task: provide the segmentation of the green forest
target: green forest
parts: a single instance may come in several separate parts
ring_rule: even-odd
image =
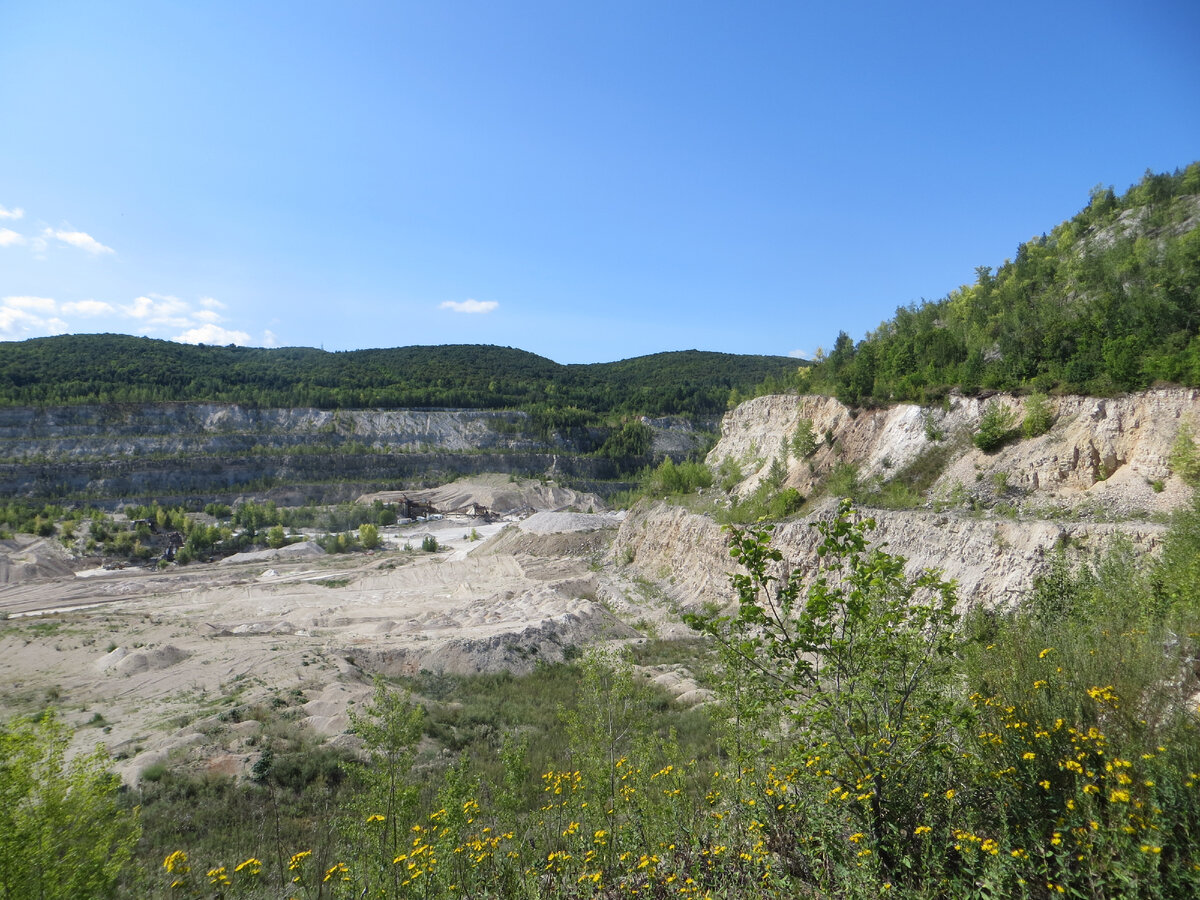
[[[807,390],[832,393],[851,406],[902,401],[935,402],[954,387],[971,394],[981,389],[1073,393],[1098,396],[1143,389],[1160,382],[1200,387],[1200,162],[1168,174],[1150,173],[1119,197],[1111,188],[1096,187],[1083,211],[1044,234],[1020,244],[1014,257],[998,267],[978,266],[976,283],[960,287],[939,300],[904,306],[857,344],[843,331],[804,384]]]
[[[666,352],[612,363],[562,365],[523,350],[485,345],[420,346],[341,352],[304,348],[262,348],[195,346],[133,336],[105,334],[60,336],[0,344],[0,404],[30,406],[136,402],[227,402],[262,407],[366,408],[461,408],[541,410],[573,421],[613,413],[714,415],[724,411],[732,391],[745,391],[767,379],[791,378],[798,361],[784,357],[756,356],[697,351]]]

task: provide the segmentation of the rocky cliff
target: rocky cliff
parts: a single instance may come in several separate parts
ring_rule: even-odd
[[[552,475],[590,481],[618,478],[620,466],[613,460],[586,452],[603,443],[606,429],[581,429],[569,434],[542,434],[525,412],[477,410],[372,410],[260,409],[227,404],[158,403],[0,409],[0,494],[33,496],[89,495],[93,497],[178,496],[243,489],[247,486],[306,482],[353,481],[364,485],[488,472]],[[667,419],[647,421],[653,432],[655,453],[682,457],[705,441],[711,423]]]
[[[1020,413],[1024,401],[1007,395],[982,399],[955,397],[944,407],[896,406],[888,409],[851,410],[830,397],[767,396],[743,404],[725,416],[721,438],[708,457],[712,466],[733,459],[746,475],[735,491],[747,496],[762,482],[776,458],[786,467],[786,483],[813,497],[803,518],[780,524],[774,537],[794,566],[813,568],[816,542],[812,521],[830,515],[837,500],[828,494],[827,478],[839,463],[856,474],[861,509],[878,523],[872,537],[908,559],[910,568],[937,568],[958,582],[960,602],[992,605],[1019,602],[1059,547],[1076,556],[1093,553],[1120,536],[1138,553],[1153,553],[1163,540],[1166,514],[1189,500],[1192,491],[1169,469],[1168,460],[1181,422],[1200,422],[1200,391],[1167,390],[1111,399],[1069,397],[1054,399],[1051,431],[1029,440],[1015,437],[992,455],[978,450],[970,440],[988,403],[1005,404]],[[661,503],[634,509],[619,531],[612,553],[655,580],[682,606],[730,602],[727,573],[733,569],[724,534],[713,518]],[[871,490],[923,464],[929,486],[912,509],[872,508]],[[788,447],[802,419],[811,421],[819,447],[802,460]]]
[[[1176,388],[1106,399],[1079,397],[1051,398],[1052,426],[1047,433],[1032,439],[1010,441],[998,452],[986,454],[970,442],[989,403],[1011,408],[1019,422],[1025,401],[1005,394],[985,399],[951,396],[945,406],[927,407],[903,404],[884,409],[853,410],[832,398],[811,396],[766,396],[746,402],[725,416],[721,438],[707,459],[713,465],[730,458],[747,474],[738,493],[752,492],[777,458],[783,459],[782,443],[791,440],[802,418],[810,421],[819,444],[808,459],[786,458],[787,483],[808,495],[839,462],[854,465],[860,482],[887,481],[922,459],[943,456],[928,499],[1006,500],[1031,513],[1099,510],[1108,515],[1147,517],[1176,508],[1190,496],[1190,489],[1171,473],[1167,460],[1181,422],[1200,423],[1200,391]]]

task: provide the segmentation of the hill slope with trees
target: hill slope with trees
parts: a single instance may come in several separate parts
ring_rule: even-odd
[[[904,401],[933,402],[955,386],[970,394],[981,389],[1051,391],[1101,396],[1167,383],[1200,386],[1200,162],[1168,174],[1150,173],[1119,197],[1110,188],[1096,187],[1083,211],[1044,234],[1019,245],[1015,256],[996,269],[980,265],[975,283],[958,288],[939,300],[906,306],[857,343],[841,332],[830,354],[813,370],[808,389],[833,393],[850,405]]]
[[[612,363],[564,365],[519,349],[481,345],[418,346],[338,352],[306,348],[264,348],[194,346],[124,334],[55,336],[0,344],[0,405],[37,406],[121,402],[227,402],[259,407],[384,408],[578,409],[600,414],[612,413],[713,415],[723,411],[732,391],[793,373],[798,363],[788,357],[739,355],[690,350],[655,354]]]

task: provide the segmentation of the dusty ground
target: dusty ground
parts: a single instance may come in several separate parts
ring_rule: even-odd
[[[596,640],[636,639],[640,632],[672,627],[669,605],[617,571],[605,572],[598,563],[620,521],[611,514],[578,512],[580,499],[534,487],[511,503],[517,511],[497,521],[453,517],[380,530],[386,545],[377,552],[327,555],[307,544],[156,572],[132,568],[109,572],[70,558],[55,541],[20,538],[0,545],[0,719],[53,706],[77,731],[80,747],[103,741],[118,759],[118,770],[131,782],[153,764],[181,760],[232,774],[244,773],[254,759],[258,722],[244,714],[257,704],[293,708],[313,732],[336,743],[346,741],[347,705],[367,696],[372,673],[413,674],[425,669],[465,673],[503,669],[521,672]],[[497,509],[498,491],[485,481],[477,501]],[[443,549],[434,555],[419,550],[424,534],[433,534]],[[457,482],[444,492],[471,499],[470,486]],[[602,507],[590,496],[582,509]]]

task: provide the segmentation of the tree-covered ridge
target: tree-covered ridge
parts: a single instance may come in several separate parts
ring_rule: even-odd
[[[812,387],[832,391],[847,404],[934,400],[954,386],[970,392],[980,389],[1055,391],[1099,395],[1146,388],[1157,381],[1200,386],[1200,162],[1169,174],[1149,173],[1120,197],[1110,188],[1094,188],[1086,208],[1048,233],[1019,245],[1015,256],[993,272],[989,266],[978,266],[976,283],[956,289],[940,300],[905,306],[856,345],[843,331],[825,362],[813,371]]]
[[[141,337],[107,334],[59,336],[0,344],[0,405],[61,405],[89,403],[187,401],[231,402],[264,407],[374,408],[514,408],[650,414],[713,414],[723,411],[732,391],[793,373],[797,363],[789,358],[690,351],[663,353],[611,363],[567,366],[522,350],[484,345],[421,346],[341,352],[304,348],[262,348],[195,346]]]

